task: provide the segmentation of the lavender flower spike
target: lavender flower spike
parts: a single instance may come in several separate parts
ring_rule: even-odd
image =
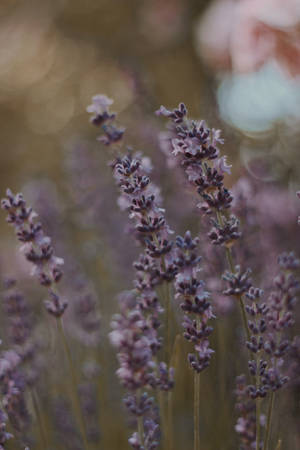
[[[48,312],[57,317],[61,317],[67,306],[67,302],[61,298],[57,292],[56,287],[62,276],[61,266],[63,265],[63,259],[55,256],[50,237],[46,236],[43,230],[41,223],[36,221],[37,215],[31,207],[27,207],[26,203],[21,193],[14,195],[9,188],[6,193],[7,197],[2,200],[1,205],[8,213],[7,222],[14,226],[18,240],[22,243],[21,250],[24,254],[26,258],[33,266],[32,274],[36,276],[41,284],[49,289],[50,300],[45,301],[45,305]]]
[[[190,342],[194,344],[195,353],[188,355],[190,366],[198,373],[205,369],[209,364],[211,356],[214,352],[209,346],[208,337],[214,329],[207,323],[216,316],[214,316],[211,305],[209,301],[209,294],[205,289],[204,282],[198,279],[199,265],[201,259],[197,254],[195,250],[199,241],[198,239],[192,239],[191,234],[188,230],[183,238],[178,236],[176,240],[177,252],[177,260],[178,272],[175,283],[176,294],[176,298],[182,300],[181,308],[186,314],[183,321],[184,337]]]
[[[176,240],[177,252],[177,257],[176,262],[178,270],[175,281],[176,298],[182,300],[181,307],[186,314],[183,321],[184,337],[194,345],[194,353],[188,354],[188,360],[194,372],[194,450],[200,450],[200,419],[199,415],[200,405],[200,372],[204,370],[210,363],[211,356],[214,352],[209,346],[209,342],[208,337],[214,329],[208,323],[214,316],[209,300],[209,293],[204,290],[204,282],[198,279],[200,258],[195,250],[199,241],[198,239],[192,239],[191,234],[188,230],[183,238],[178,236]]]

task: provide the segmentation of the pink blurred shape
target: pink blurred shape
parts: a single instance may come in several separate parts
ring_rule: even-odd
[[[219,0],[214,2],[204,15],[197,33],[199,40],[201,54],[209,64],[218,69],[225,69],[241,73],[256,71],[267,61],[275,59],[280,67],[292,76],[300,75],[300,0]]]

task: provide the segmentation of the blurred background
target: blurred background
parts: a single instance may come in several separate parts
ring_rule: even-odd
[[[106,340],[111,314],[117,311],[116,294],[125,289],[130,289],[132,274],[131,264],[138,252],[134,243],[129,244],[126,215],[116,206],[117,194],[111,179],[107,150],[96,142],[97,130],[90,124],[86,108],[94,94],[103,93],[115,100],[112,110],[117,111],[119,123],[126,126],[126,143],[150,156],[154,163],[153,178],[161,185],[169,222],[177,234],[189,227],[196,233],[200,224],[195,219],[193,201],[186,192],[178,192],[178,178],[166,165],[161,138],[162,125],[153,113],[162,104],[171,108],[184,101],[192,117],[205,119],[210,127],[221,128],[225,139],[224,151],[233,167],[229,184],[234,185],[240,177],[244,181],[236,187],[238,193],[248,199],[247,207],[254,214],[256,231],[269,233],[271,240],[249,236],[251,248],[263,241],[267,254],[299,248],[296,226],[295,192],[300,186],[300,160],[298,156],[300,139],[300,0],[162,0],[0,0],[0,119],[1,165],[0,190],[3,196],[8,185],[14,192],[21,190],[40,215],[47,232],[53,239],[57,254],[65,259],[64,289],[73,297],[74,291],[92,291],[102,318],[100,342],[102,365],[110,376],[106,378],[108,398],[102,400],[111,411],[119,408],[105,428],[108,445],[105,449],[126,448],[126,422],[119,407],[121,392],[113,375],[117,363]],[[0,270],[2,276],[14,276],[21,280],[38,317],[48,320],[37,299],[45,294],[32,289],[27,267],[15,249],[14,236],[3,219],[0,226],[1,234]],[[191,384],[185,381],[191,377],[187,370],[179,381],[180,388],[177,401],[183,412],[178,415],[178,449],[183,448],[192,431],[191,416],[184,414],[187,399],[192,400]],[[237,447],[229,398],[213,442],[207,438],[207,449],[231,449]],[[207,404],[214,405],[217,396],[224,395],[223,387],[216,393],[213,384],[225,363],[224,356],[213,367],[213,383],[207,382]],[[211,436],[215,412],[211,409],[203,418],[203,436]],[[285,449],[296,449],[300,441],[293,433]],[[69,331],[75,340],[85,339],[69,321]],[[232,308],[220,299],[220,311],[225,314]],[[233,389],[234,378],[227,368],[228,389]],[[228,354],[228,363],[235,365],[234,374],[239,371],[233,355]],[[78,354],[80,365],[86,356],[84,346]],[[52,333],[39,323],[40,335]],[[47,394],[41,389],[46,409],[53,407],[47,403]],[[178,209],[179,200],[187,199],[185,206]],[[228,342],[234,341],[234,336],[228,335]]]

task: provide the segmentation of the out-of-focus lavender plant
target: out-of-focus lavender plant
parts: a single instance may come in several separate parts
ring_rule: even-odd
[[[253,358],[248,361],[249,370],[253,383],[238,390],[238,409],[241,414],[235,429],[241,437],[244,448],[268,449],[275,393],[285,385],[289,379],[286,373],[287,358],[293,346],[289,330],[294,323],[293,311],[296,301],[296,294],[299,289],[299,283],[294,274],[299,267],[299,262],[292,253],[283,253],[278,259],[280,271],[273,281],[274,289],[265,301],[263,301],[263,291],[252,286],[246,294],[247,300],[246,309],[248,317],[248,324],[251,334],[250,338],[247,342],[247,346]],[[267,397],[270,392],[269,401],[266,413],[266,429],[263,437],[261,433],[261,426],[263,419],[261,405],[261,400]],[[251,404],[251,400],[256,402],[255,427],[253,423],[253,415],[247,412]],[[240,395],[243,390],[244,401],[241,401]]]
[[[271,279],[274,275],[274,266],[269,264],[268,261],[277,259],[278,254],[284,252],[289,244],[290,236],[298,232],[295,222],[295,203],[293,197],[281,186],[272,182],[265,182],[256,180],[248,176],[242,176],[235,184],[232,188],[234,198],[232,208],[235,214],[239,217],[243,231],[243,238],[235,248],[237,260],[243,265],[247,264],[250,267],[255,267],[255,279],[258,284],[263,284],[265,279]],[[300,252],[300,247],[296,242],[293,243],[293,247],[296,253]],[[260,248],[260,253],[257,252],[257,248]]]
[[[45,305],[48,313],[56,318],[59,333],[65,350],[69,365],[72,384],[72,400],[76,411],[80,429],[84,444],[86,450],[89,448],[86,432],[85,422],[78,395],[78,384],[70,350],[64,331],[64,327],[62,317],[67,307],[67,301],[62,298],[57,289],[57,283],[61,280],[62,276],[61,266],[64,260],[55,256],[50,237],[46,236],[43,230],[41,223],[36,221],[37,215],[31,207],[27,207],[26,203],[21,193],[15,195],[8,189],[6,193],[7,197],[2,200],[1,205],[8,213],[7,222],[14,226],[18,240],[23,243],[21,249],[24,253],[25,257],[33,266],[32,274],[37,276],[39,283],[49,289],[50,300],[45,300]]]
[[[22,381],[22,390],[18,386],[14,390],[15,392],[19,391],[24,393],[20,396],[25,406],[25,392],[30,393],[41,436],[42,444],[47,448],[47,440],[43,422],[41,419],[40,410],[36,389],[39,378],[41,374],[41,359],[40,355],[41,345],[38,344],[34,335],[35,329],[35,325],[32,312],[22,292],[16,289],[16,280],[9,278],[4,281],[3,308],[5,314],[7,327],[8,341],[9,347],[15,351],[19,358],[19,363],[17,368],[18,374],[18,379]],[[22,428],[27,432],[27,420]],[[20,433],[21,427],[17,427]]]
[[[103,425],[101,438],[103,446],[107,446],[109,430],[105,425],[110,419],[105,400],[109,395],[107,383],[109,369],[106,364],[106,369],[94,376],[89,371],[85,370],[86,366],[90,367],[97,358],[100,365],[107,361],[109,352],[105,341],[104,328],[105,320],[101,321],[99,306],[103,292],[101,286],[103,277],[99,277],[96,287],[86,274],[86,267],[79,261],[80,249],[76,249],[72,238],[74,225],[71,212],[78,197],[78,191],[67,205],[58,193],[54,185],[48,180],[40,180],[25,184],[24,188],[28,195],[34,202],[51,235],[55,237],[56,248],[64,255],[66,261],[64,275],[68,282],[64,287],[64,294],[66,298],[72,298],[72,302],[69,304],[67,313],[64,317],[64,323],[67,333],[76,340],[77,350],[75,358],[81,364],[76,366],[78,387],[81,407],[84,414],[88,438],[92,443],[100,439],[100,431],[94,431],[100,420]],[[76,207],[86,219],[86,210],[84,206],[86,200],[90,208],[98,209],[100,202],[93,204],[94,197],[99,197],[99,185],[97,185],[95,194],[92,199],[81,199],[82,203],[76,203]],[[72,440],[68,439],[70,428],[66,427],[66,433],[61,432],[63,427],[58,427],[62,434],[59,439],[64,439],[72,448]],[[80,440],[76,431],[76,423],[73,419],[74,426],[73,432],[80,447]],[[72,416],[72,405],[66,404],[67,411]],[[106,412],[100,416],[99,403],[101,407],[101,413],[106,407]],[[97,211],[99,224],[99,217],[100,211]],[[76,170],[73,176],[78,176]],[[73,423],[71,416],[69,424]],[[89,157],[87,153],[85,162]]]
[[[20,367],[22,360],[15,350],[11,350],[3,351],[0,356],[0,370],[1,392],[2,399],[1,403],[4,410],[9,419],[9,421],[20,439],[23,439],[28,429],[30,418],[25,397],[26,381],[20,369]],[[25,441],[20,443],[25,444]]]
[[[10,278],[4,280],[4,291],[2,300],[3,304],[3,309],[7,319],[7,330],[9,342],[11,344],[19,347],[21,351],[24,351],[24,347],[28,341],[33,326],[32,319],[32,315],[23,294],[16,289],[16,280]]]

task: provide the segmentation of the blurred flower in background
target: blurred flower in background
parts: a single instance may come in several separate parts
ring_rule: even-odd
[[[247,167],[250,160],[260,161],[258,165],[264,164],[261,157],[272,158],[266,163],[277,168],[287,163],[287,151],[282,149],[288,145],[290,154],[294,156],[293,146],[300,119],[300,2],[296,0],[288,0],[284,2],[277,0],[219,0],[212,3],[198,22],[195,31],[197,52],[208,66],[214,70],[218,78],[217,99],[221,118],[248,138],[247,142],[242,142],[241,147],[242,158]],[[271,177],[280,177],[286,169],[281,167],[278,174],[274,169]],[[249,143],[249,138],[255,141]]]

